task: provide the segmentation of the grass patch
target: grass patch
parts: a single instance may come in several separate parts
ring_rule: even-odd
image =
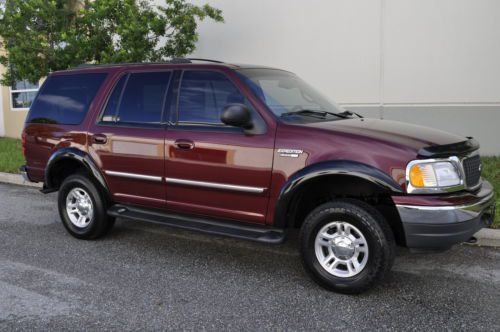
[[[497,207],[496,212],[495,220],[492,226],[494,228],[500,228],[500,156],[495,156],[493,157],[482,157],[483,169],[482,173],[484,178],[486,178],[493,186],[495,191]]]
[[[19,167],[25,163],[25,159],[22,153],[22,148],[21,141],[17,139],[7,138],[0,138],[0,172],[15,173],[19,173]]]
[[[20,140],[8,138],[0,138],[0,172],[16,173],[19,171],[19,167],[25,163],[24,157],[22,154],[22,148]],[[483,176],[494,186],[497,204],[496,215],[494,223],[492,227],[495,228],[500,228],[500,156],[496,156],[492,157],[482,157],[483,167]]]

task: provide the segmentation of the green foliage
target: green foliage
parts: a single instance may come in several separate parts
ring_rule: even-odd
[[[208,18],[218,22],[223,22],[221,11],[208,5],[198,6],[188,3],[184,0],[164,0],[164,5],[154,5],[152,0],[8,0],[1,11],[0,28],[1,43],[8,54],[0,57],[0,62],[8,68],[2,79],[2,84],[9,85],[16,79],[26,79],[34,83],[52,71],[70,68],[83,63],[105,63],[159,61],[174,57],[184,56],[192,52],[198,39],[197,27],[200,21]]]
[[[494,223],[492,228],[500,228],[500,156],[493,156],[489,157],[482,157],[483,170],[482,173],[483,177],[487,179],[493,186],[495,191],[496,197],[496,215]]]
[[[22,153],[21,141],[16,139],[8,138],[0,138],[0,172],[15,173],[19,172],[19,168],[25,163],[25,159]]]

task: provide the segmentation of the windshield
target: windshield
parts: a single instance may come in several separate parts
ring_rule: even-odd
[[[341,113],[346,111],[343,108],[325,98],[313,88],[293,73],[274,69],[241,69],[237,71],[243,79],[253,91],[268,107],[275,115],[284,119],[293,120],[289,115],[296,115],[301,118],[306,117],[311,118],[311,121],[340,119],[343,118],[330,113]]]

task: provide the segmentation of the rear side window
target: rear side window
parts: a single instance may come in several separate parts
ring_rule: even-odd
[[[147,72],[145,73],[133,73],[123,77],[117,84],[110,97],[100,122],[108,124],[110,123],[123,124],[135,124],[153,126],[160,125],[162,120],[162,116],[166,94],[170,79],[171,72]]]
[[[102,122],[115,122],[119,105],[120,100],[122,95],[123,88],[128,77],[129,76],[125,75],[119,81],[116,85],[109,99],[105,110],[102,117]]]
[[[76,125],[82,122],[97,92],[108,74],[102,73],[90,73],[88,74],[60,75],[49,77],[43,86],[30,109],[27,122],[32,123],[40,123],[59,124]]]

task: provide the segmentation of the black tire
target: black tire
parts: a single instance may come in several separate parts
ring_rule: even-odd
[[[69,233],[76,238],[89,240],[98,238],[103,236],[113,227],[115,218],[107,216],[108,203],[104,194],[96,184],[84,174],[74,174],[66,178],[63,182],[59,190],[58,197],[58,208],[61,220],[64,226]],[[66,208],[66,201],[69,193],[76,188],[83,189],[89,196],[92,203],[93,215],[90,219],[87,226],[79,227],[72,222]]]
[[[352,199],[345,199],[326,203],[316,208],[308,215],[301,228],[300,235],[300,247],[302,259],[305,269],[318,284],[326,289],[341,293],[356,294],[366,291],[382,278],[391,269],[395,255],[395,242],[393,234],[388,224],[380,213],[374,208],[364,202]],[[334,221],[344,222],[353,226],[362,233],[368,246],[367,259],[363,268],[355,276],[337,276],[324,269],[316,255],[315,243],[317,235],[324,227]],[[338,259],[334,257],[332,262]]]

